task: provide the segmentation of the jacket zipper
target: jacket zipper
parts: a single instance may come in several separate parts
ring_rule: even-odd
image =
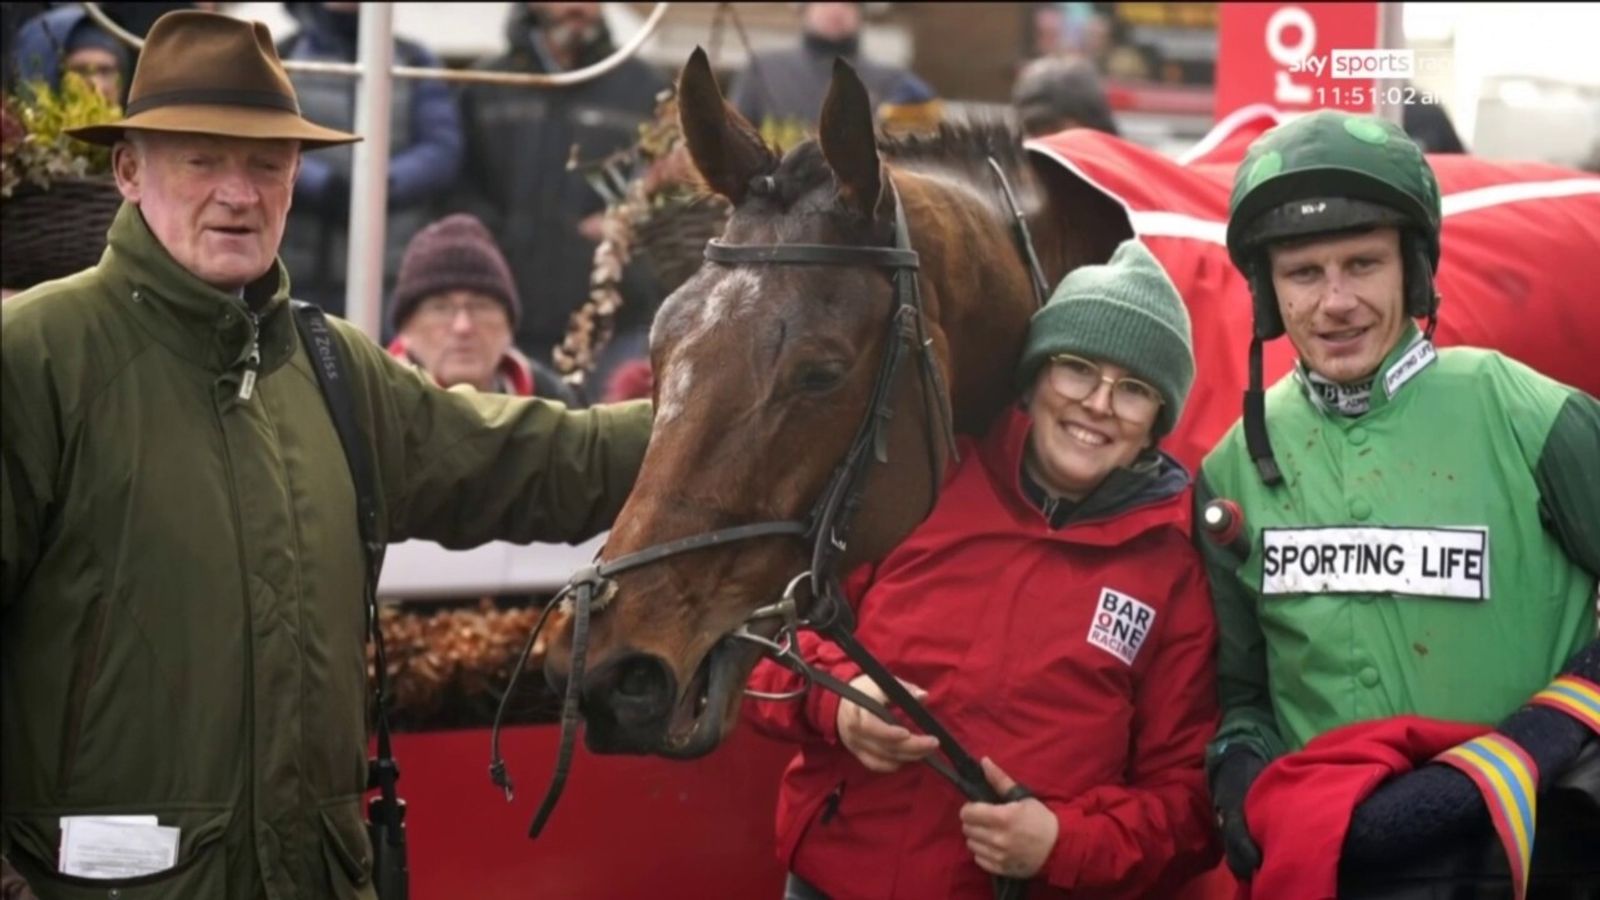
[[[253,820],[258,806],[256,773],[256,699],[254,677],[254,654],[249,576],[243,512],[240,506],[236,468],[233,464],[225,413],[219,409],[213,409],[222,442],[223,462],[227,476],[228,496],[236,533],[236,549],[241,579],[241,597],[243,601],[244,634],[243,645],[244,662],[243,671],[246,737],[245,741],[246,775],[235,816],[241,813],[251,821],[247,834],[248,852],[256,858],[257,864],[263,871],[267,866],[262,862],[257,844],[257,829]],[[268,876],[262,871],[263,884]]]
[[[254,312],[247,313],[251,328],[251,341],[245,363],[245,368],[237,395],[237,399],[242,402],[249,401],[253,395],[254,388],[261,362],[261,357],[259,339],[259,318]]]
[[[1059,499],[1053,496],[1048,496],[1044,503],[1042,510],[1046,524],[1048,528],[1053,528],[1055,515],[1060,503]]]

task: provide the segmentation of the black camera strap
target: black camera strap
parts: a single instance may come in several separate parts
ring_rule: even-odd
[[[393,871],[385,875],[383,861],[399,859],[401,879],[404,875],[403,803],[397,796],[398,765],[393,759],[387,713],[389,699],[385,653],[378,612],[376,591],[387,545],[379,534],[375,474],[367,446],[357,420],[354,398],[348,377],[349,367],[320,307],[304,301],[291,300],[295,324],[307,351],[346,456],[356,494],[359,532],[367,564],[365,583],[365,614],[375,655],[375,688],[376,758],[369,761],[367,789],[379,788],[373,823],[380,826],[381,841],[374,842],[375,874],[381,900],[396,900],[405,897],[403,879],[396,893],[382,890],[385,881],[393,877]]]

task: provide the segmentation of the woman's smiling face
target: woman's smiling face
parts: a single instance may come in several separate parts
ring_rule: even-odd
[[[1159,394],[1126,369],[1109,362],[1068,357],[1046,361],[1037,374],[1027,406],[1033,424],[1029,438],[1029,452],[1035,475],[1051,491],[1076,502],[1088,495],[1116,468],[1128,466],[1152,443],[1152,431],[1160,406]],[[1095,384],[1084,397],[1081,388],[1092,378]],[[1147,389],[1154,397],[1140,396]]]

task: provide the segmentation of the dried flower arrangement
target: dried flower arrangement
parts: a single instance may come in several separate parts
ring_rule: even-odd
[[[387,604],[380,610],[380,625],[384,640],[391,701],[389,706],[390,724],[397,732],[489,727],[525,640],[543,609],[536,604],[503,608],[487,597],[476,605],[431,612]],[[507,721],[514,724],[553,721],[559,716],[560,697],[551,692],[541,676],[542,654],[537,654],[518,683],[517,694],[508,707]],[[369,673],[376,661],[369,644]]]

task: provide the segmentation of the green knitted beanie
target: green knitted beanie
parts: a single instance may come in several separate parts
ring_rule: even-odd
[[[1158,438],[1170,432],[1180,415],[1194,379],[1195,367],[1189,317],[1180,295],[1160,264],[1142,243],[1133,238],[1122,243],[1107,264],[1083,266],[1071,271],[1062,281],[1047,304],[1033,316],[1016,376],[1019,390],[1026,392],[1033,383],[1040,367],[1054,354],[1069,353],[1092,360],[1113,362],[1157,388],[1165,402],[1151,432]]]

